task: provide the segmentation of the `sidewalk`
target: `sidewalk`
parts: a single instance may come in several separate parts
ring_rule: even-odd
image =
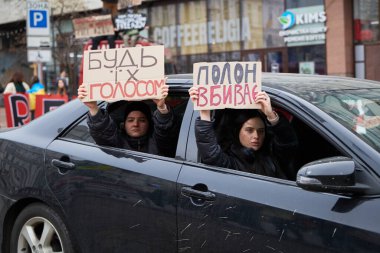
[[[7,128],[6,118],[5,109],[4,107],[0,107],[0,128]]]

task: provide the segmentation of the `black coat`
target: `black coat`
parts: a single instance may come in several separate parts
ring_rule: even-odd
[[[172,156],[174,151],[173,146],[170,142],[173,133],[172,130],[174,126],[174,116],[173,111],[170,107],[168,114],[161,114],[157,109],[152,116],[153,124],[148,125],[150,129],[148,132],[149,134],[139,138],[135,138],[128,136],[123,128],[118,127],[114,120],[111,118],[106,110],[100,109],[96,115],[92,116],[88,112],[87,117],[87,123],[89,127],[91,135],[97,144],[107,146],[122,148],[143,152],[168,156]]]
[[[102,0],[102,2],[114,4],[118,4],[118,0]]]
[[[288,179],[295,179],[295,174],[292,158],[295,151],[298,145],[297,136],[287,120],[280,116],[279,122],[274,126],[267,126],[266,135],[264,143],[260,150],[256,151],[244,147],[239,144],[232,144],[223,150],[218,143],[213,125],[213,121],[204,121],[197,118],[195,125],[195,133],[198,149],[203,163],[253,173],[269,176]]]

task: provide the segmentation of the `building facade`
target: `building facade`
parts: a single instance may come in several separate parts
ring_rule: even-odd
[[[380,0],[310,0],[306,1],[290,0],[172,0],[161,0],[157,1],[144,1],[132,10],[147,15],[147,28],[141,34],[154,43],[165,45],[165,58],[174,68],[169,72],[186,73],[191,72],[193,63],[205,61],[262,61],[263,71],[337,75],[380,80],[380,45],[379,18]],[[24,1],[0,0],[6,8],[1,8],[0,16],[0,83],[4,86],[15,67],[25,72],[31,72],[31,64],[27,58],[26,27],[26,5]],[[76,67],[80,62],[80,49],[66,50],[67,44],[61,44],[57,27],[66,36],[69,44],[81,48],[86,41],[75,40],[71,21],[74,16],[69,13],[76,12],[76,17],[100,13],[102,4],[100,0],[84,0],[66,1],[50,0],[52,17],[50,21],[57,25],[58,20],[62,24],[52,29],[52,46],[54,62],[44,64],[47,85],[54,80],[54,75],[58,74],[60,69],[56,57],[63,53],[60,57],[72,58],[73,76],[78,73]],[[127,12],[126,1],[119,0],[119,13]]]
[[[164,44],[168,52],[167,58],[175,63],[179,72],[192,72],[192,63],[204,61],[262,61],[263,71],[270,72],[281,72],[337,75],[380,80],[379,55],[379,0],[313,0],[307,1],[285,0],[241,0],[237,1],[219,0],[199,0],[197,1],[156,1],[140,8],[148,8],[149,18],[149,38],[158,43]]]
[[[28,56],[27,35],[27,5],[29,1],[0,0],[0,34],[0,68],[0,87],[5,85],[9,81],[16,70],[20,71],[24,74],[26,82],[29,82],[31,76],[37,74],[37,64],[28,60]],[[67,56],[61,56],[69,51],[75,52],[75,50],[65,50],[61,47],[67,48],[67,44],[62,43],[64,35],[68,41],[72,36],[73,31],[71,22],[71,18],[87,12],[92,12],[100,9],[103,6],[101,0],[40,0],[33,0],[33,2],[48,2],[50,13],[51,34],[50,34],[52,42],[50,46],[53,57],[51,61],[43,63],[43,80],[45,85],[49,87],[55,85],[55,81],[58,74],[62,67],[61,62],[63,58],[73,58],[72,64],[78,64],[78,61],[68,53]],[[71,44],[75,48],[79,43],[78,47],[82,48],[81,43],[73,40]]]

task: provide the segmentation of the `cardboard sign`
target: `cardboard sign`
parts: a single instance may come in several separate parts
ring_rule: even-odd
[[[257,94],[261,91],[261,62],[214,62],[212,63],[195,63],[193,67],[193,85],[198,87],[199,97],[198,101],[194,106],[194,110],[208,110],[230,108],[252,108],[257,109],[262,107],[254,102]]]
[[[30,122],[29,104],[28,95],[23,93],[18,93],[14,94],[4,94],[4,103],[6,115],[7,125],[7,127],[16,127],[24,125]]]
[[[121,100],[134,100],[157,99],[162,98],[162,88],[165,83],[164,74],[164,46],[155,46],[123,48],[100,50],[90,50],[84,52],[83,67],[83,83],[87,90],[88,96],[82,102],[93,101],[98,101],[102,100],[111,102]]]
[[[37,118],[42,115],[57,108],[58,107],[68,102],[68,96],[66,95],[36,95],[36,101],[35,118]]]
[[[111,15],[109,14],[110,15],[95,16],[87,17],[83,18],[73,19],[73,24],[75,32],[75,38],[77,39],[82,38],[86,38],[100,36],[109,35],[113,35],[115,31],[114,30],[114,24],[113,26]]]

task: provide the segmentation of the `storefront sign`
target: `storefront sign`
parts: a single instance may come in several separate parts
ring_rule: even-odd
[[[326,18],[326,14],[324,10],[324,5],[316,6],[302,8],[290,9],[286,10],[279,18],[279,21],[282,25],[283,30],[279,32],[279,36],[284,37],[284,42],[289,46],[313,45],[320,44],[324,44],[325,42],[327,27],[325,26]]]
[[[174,48],[172,47],[191,46],[225,43],[230,42],[246,41],[251,39],[250,24],[248,17],[243,17],[241,21],[239,18],[220,21],[212,21],[205,23],[199,23],[175,25],[159,27],[155,27],[153,33],[153,39],[164,44],[165,47]],[[240,26],[240,20],[243,24]],[[240,27],[243,29],[240,31]]]
[[[116,27],[118,31],[136,29],[143,29],[145,26],[147,21],[147,17],[143,14],[137,13],[127,13],[129,14],[118,15],[115,20]]]
[[[112,35],[115,33],[114,28],[111,17],[111,15],[104,15],[100,16],[94,16],[82,18],[75,19],[73,20],[73,24],[75,32],[75,38],[77,39],[82,38],[86,38],[98,36],[108,35]]]

